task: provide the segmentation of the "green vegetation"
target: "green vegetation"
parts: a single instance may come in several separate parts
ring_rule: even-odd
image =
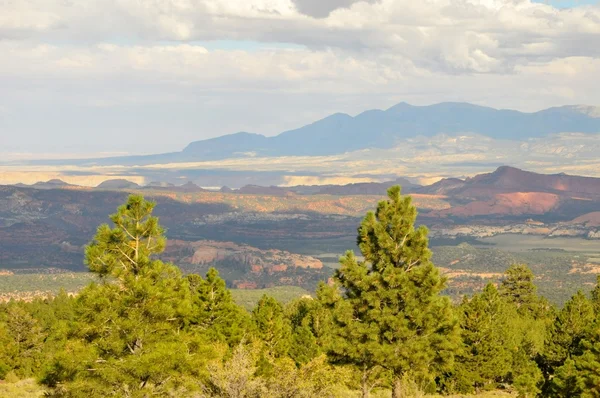
[[[480,293],[465,297],[455,306],[442,293],[447,281],[431,261],[426,228],[414,228],[416,208],[396,187],[389,189],[388,200],[380,202],[375,213],[368,213],[359,227],[358,240],[362,260],[350,251],[343,257],[330,285],[320,284],[315,297],[291,298],[304,292],[287,288],[274,289],[278,297],[247,291],[230,291],[213,268],[204,275],[183,275],[177,267],[157,259],[164,246],[163,231],[153,214],[154,204],[134,195],[111,218],[113,226],[101,225],[86,251],[86,263],[94,280],[73,296],[62,290],[55,295],[24,300],[13,300],[0,304],[0,396],[95,397],[148,397],[152,396],[193,397],[397,397],[446,395],[587,397],[600,397],[600,277],[590,296],[578,291],[560,310],[538,294],[535,273],[525,264],[512,264],[504,273],[498,286],[488,283]]]
[[[377,369],[385,370],[391,378],[393,398],[402,398],[407,379],[418,382],[422,385],[435,385],[435,376],[448,370],[459,345],[458,327],[449,299],[440,295],[446,282],[431,262],[425,227],[413,229],[417,213],[409,197],[401,198],[399,186],[389,189],[389,200],[380,202],[376,213],[368,212],[359,229],[358,244],[365,261],[359,261],[351,250],[340,261],[342,267],[336,271],[335,278],[339,286],[326,293],[332,315],[331,343],[328,352],[334,363],[351,364],[364,374],[363,396],[369,395],[366,384],[369,375]]]
[[[0,296],[8,300],[12,299],[19,300],[31,300],[35,298],[42,298],[56,295],[62,290],[71,293],[77,293],[91,282],[98,278],[90,273],[58,273],[56,274],[24,274],[0,275]],[[273,297],[285,305],[293,300],[306,295],[312,295],[309,291],[296,286],[277,286],[272,288],[258,289],[229,289],[236,303],[249,311],[254,308],[262,296],[267,295]]]
[[[62,289],[70,293],[74,293],[79,291],[97,278],[93,274],[80,272],[74,273],[62,273],[50,274],[46,273],[20,274],[16,274],[0,275],[0,298],[13,299],[28,299],[42,296],[55,295]]]
[[[258,303],[261,298],[266,295],[272,297],[282,304],[287,304],[294,300],[304,296],[310,296],[311,293],[299,287],[293,286],[280,286],[276,287],[263,289],[231,289],[231,293],[236,303],[250,312]]]
[[[497,283],[506,268],[515,263],[525,263],[533,271],[540,294],[556,305],[562,305],[574,294],[580,289],[589,290],[595,285],[597,268],[600,269],[599,264],[594,260],[598,253],[545,249],[537,249],[533,245],[526,250],[510,251],[507,245],[497,247],[478,247],[465,243],[455,246],[438,246],[433,248],[433,261],[437,266],[442,267],[451,274],[455,273],[449,282],[446,293],[455,298],[459,298],[466,294],[470,295],[481,290],[489,282]],[[515,235],[510,237],[511,241],[518,241],[522,236]]]

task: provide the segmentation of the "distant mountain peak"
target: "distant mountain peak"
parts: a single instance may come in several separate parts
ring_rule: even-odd
[[[416,107],[404,101],[392,106],[385,110],[388,112],[400,111]]]
[[[99,184],[96,188],[101,189],[131,189],[141,187],[137,183],[124,179],[111,179],[103,182]]]
[[[38,189],[53,189],[71,187],[74,185],[65,182],[65,181],[58,179],[50,179],[52,180],[44,181],[40,181],[35,183],[31,185],[21,184],[17,184],[18,186],[25,187],[32,187]]]
[[[51,179],[47,181],[46,184],[61,185],[70,185],[64,181],[60,179]]]
[[[518,168],[512,166],[504,165],[503,166],[499,166],[492,174],[497,174],[516,173],[520,173],[520,172],[524,173],[528,173],[528,172]]]

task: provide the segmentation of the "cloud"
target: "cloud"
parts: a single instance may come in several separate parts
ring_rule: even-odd
[[[276,42],[292,43],[318,52],[328,49],[367,56],[385,53],[404,58],[423,68],[457,74],[464,73],[509,72],[517,65],[539,60],[573,56],[600,56],[600,8],[591,6],[562,10],[527,0],[426,0],[422,1],[398,0],[363,1],[345,0],[165,0],[153,2],[142,2],[131,0],[100,0],[89,2],[67,2],[56,0],[14,0],[0,4],[0,37],[11,39],[29,39],[35,41],[88,44],[109,41],[153,44],[158,41],[184,42],[222,40],[248,40],[267,43]]]
[[[299,12],[317,18],[326,18],[333,11],[342,8],[347,8],[353,5],[353,4],[365,0],[330,0],[326,1],[320,0],[292,0]],[[372,3],[378,0],[367,0],[368,3]]]
[[[143,131],[158,135],[168,128],[173,150],[191,140],[239,130],[274,133],[306,123],[336,111],[355,113],[368,108],[384,108],[400,100],[423,104],[449,100],[528,110],[569,103],[600,104],[600,5],[561,9],[526,0],[158,0],[154,1],[118,0],[65,1],[61,0],[7,0],[0,2],[0,107],[12,109],[0,119],[0,140],[17,149],[35,142],[44,147],[53,139],[40,131],[49,131],[76,142],[99,146],[81,131],[105,132],[103,139],[127,140],[127,132]],[[31,111],[46,115],[48,120],[30,118]],[[109,145],[94,150],[122,150]],[[218,47],[223,41],[240,45]]]

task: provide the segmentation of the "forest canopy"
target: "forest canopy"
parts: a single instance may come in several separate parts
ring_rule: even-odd
[[[142,397],[157,396],[194,397],[336,397],[390,394],[395,398],[424,393],[446,395],[502,390],[521,396],[600,397],[600,283],[589,296],[579,291],[560,309],[538,295],[533,274],[526,264],[512,264],[499,285],[489,284],[480,292],[453,304],[444,293],[446,280],[431,260],[426,227],[415,227],[417,212],[409,196],[403,196],[398,185],[388,190],[388,198],[365,216],[358,229],[357,243],[363,259],[350,250],[340,260],[340,267],[331,280],[320,284],[313,297],[302,297],[285,305],[265,295],[250,312],[238,306],[215,268],[202,275],[182,274],[178,267],[156,258],[165,249],[166,233],[153,213],[155,204],[133,194],[110,218],[111,224],[100,225],[85,252],[85,262],[96,279],[74,297],[64,293],[28,302],[12,301],[0,305],[0,379],[9,382],[33,377],[49,397]]]

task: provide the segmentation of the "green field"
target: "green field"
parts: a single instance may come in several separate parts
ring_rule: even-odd
[[[55,273],[51,274],[45,273],[4,275],[0,275],[0,299],[19,299],[17,298],[25,299],[42,296],[53,295],[63,289],[69,293],[75,293],[95,279],[94,274],[84,272],[78,273]]]
[[[231,291],[234,298],[237,303],[248,310],[250,310],[255,307],[258,302],[263,295],[268,295],[273,297],[283,304],[285,304],[295,299],[311,293],[299,287],[293,286],[280,286],[266,289],[253,289],[249,290],[241,289],[232,289]]]
[[[500,249],[518,252],[519,251],[526,251],[534,249],[556,249],[574,252],[600,253],[600,240],[591,240],[580,238],[556,237],[557,238],[535,235],[503,234],[487,238],[481,238],[477,240],[485,247],[491,246]],[[473,246],[478,246],[476,242]]]
[[[518,242],[518,237],[512,236],[510,241],[507,237],[496,241],[502,243],[495,246],[479,246],[464,244],[456,246],[441,246],[433,248],[433,260],[436,265],[453,271],[464,271],[468,274],[451,279],[449,283],[449,294],[453,296],[459,296],[463,294],[471,294],[475,291],[480,290],[487,282],[497,282],[501,277],[480,277],[492,274],[502,274],[512,263],[524,263],[530,267],[536,276],[535,282],[541,294],[557,305],[561,305],[579,290],[588,291],[594,286],[600,268],[597,261],[600,256],[598,251],[594,252],[582,249],[588,248],[583,239],[572,239],[567,242],[562,242],[566,248],[550,247],[543,248],[538,239],[525,239],[516,249],[510,242]]]

